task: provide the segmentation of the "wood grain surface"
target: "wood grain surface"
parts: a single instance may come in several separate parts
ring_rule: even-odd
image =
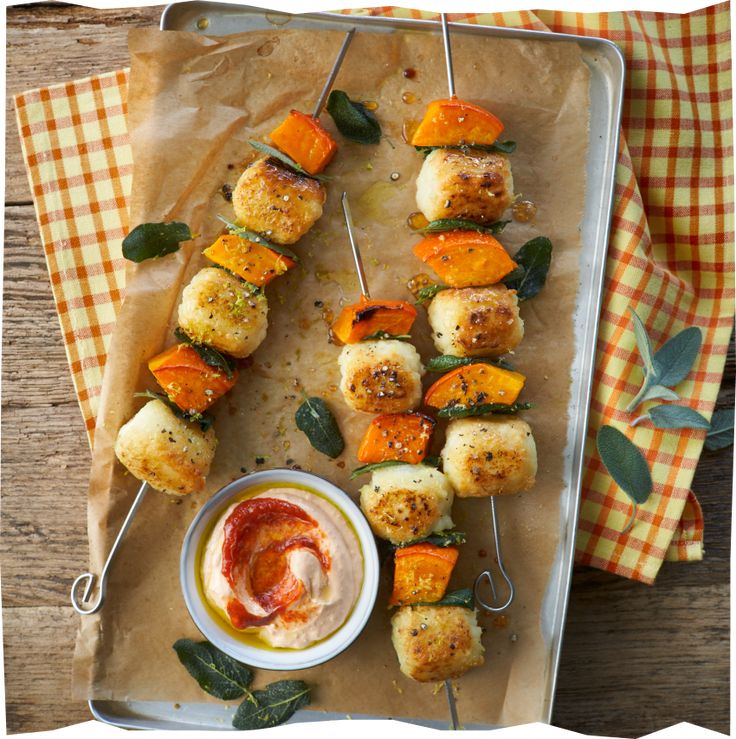
[[[101,10],[39,3],[7,9],[7,98],[2,405],[2,518],[0,522],[7,723],[9,732],[45,730],[87,720],[90,716],[85,703],[70,700],[70,664],[78,618],[68,604],[69,584],[87,563],[85,502],[89,452],[67,365],[19,146],[11,95],[27,89],[127,66],[126,35],[131,27],[157,25],[162,8]],[[553,723],[578,732],[635,737],[684,720],[725,733],[729,730],[729,572],[733,451],[703,454],[693,487],[705,511],[706,553],[703,563],[665,564],[653,588],[590,569],[575,569]],[[733,342],[719,405],[734,404],[734,363]]]

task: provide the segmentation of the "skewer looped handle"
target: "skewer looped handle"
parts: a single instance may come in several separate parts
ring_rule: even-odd
[[[356,29],[354,26],[352,29],[348,31],[337,56],[326,82],[314,108],[312,116],[316,118],[320,115],[333,84],[338,73]]]
[[[90,615],[99,611],[104,603],[106,592],[107,579],[108,571],[142,501],[150,487],[145,481],[139,489],[128,513],[116,537],[99,578],[94,573],[86,572],[77,577],[71,587],[71,603],[76,612],[82,615]],[[98,597],[92,605],[88,604],[96,581],[98,585]]]
[[[504,567],[500,545],[500,538],[496,512],[495,497],[490,497],[492,530],[494,539],[497,566],[508,588],[508,596],[505,602],[500,604],[494,580],[490,569],[485,570],[479,574],[474,583],[474,595],[477,603],[484,611],[492,613],[500,613],[511,605],[515,593],[513,583]],[[490,587],[493,599],[492,603],[487,602],[480,593],[480,588],[486,581]]]

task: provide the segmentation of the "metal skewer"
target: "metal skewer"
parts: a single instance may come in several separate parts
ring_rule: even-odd
[[[343,192],[341,200],[345,222],[348,234],[353,256],[362,294],[365,298],[370,299],[369,290],[359,249],[355,238],[352,219],[348,199],[347,192]],[[452,685],[449,679],[444,680],[445,691],[449,708],[451,721],[451,729],[458,730],[460,726],[455,698]]]
[[[500,613],[510,606],[514,597],[514,586],[504,567],[500,544],[500,538],[496,512],[495,497],[490,498],[492,528],[495,547],[495,556],[498,569],[507,585],[509,593],[507,598],[503,603],[499,603],[498,596],[492,573],[489,568],[479,574],[474,583],[474,594],[477,604],[488,613]],[[480,587],[486,580],[490,587],[493,599],[492,604],[485,601],[480,593]]]
[[[312,116],[316,119],[320,114],[340,68],[356,29],[354,26],[346,35],[326,82],[315,106]]]
[[[353,255],[360,285],[361,293],[366,299],[370,299],[370,295],[360,252],[355,238],[351,213],[347,193],[343,191],[341,200],[344,218]]]
[[[86,572],[77,577],[71,587],[71,603],[76,612],[82,615],[90,615],[99,611],[103,604],[105,599],[108,571],[141,503],[150,487],[145,481],[139,489],[113,544],[99,578],[91,572]],[[98,596],[93,605],[86,605],[90,599],[95,582],[98,582]],[[84,582],[84,588],[80,599],[79,592]]]
[[[449,31],[447,18],[447,14],[441,13],[441,19],[443,40],[448,83],[448,89],[450,97],[453,98],[456,96],[455,89],[453,65]]]

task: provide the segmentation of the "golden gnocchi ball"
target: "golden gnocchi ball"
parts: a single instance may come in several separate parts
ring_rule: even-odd
[[[472,668],[484,664],[484,648],[481,642],[482,631],[477,622],[476,611],[459,606],[429,606],[404,606],[399,608],[391,619],[392,631],[392,642],[398,658],[401,672],[412,679],[421,682],[435,682],[459,677]]]
[[[151,400],[138,411],[119,431],[115,446],[115,453],[120,462],[137,478],[148,483],[156,489],[168,494],[183,495],[202,490],[214,456],[217,442],[213,428],[203,431],[198,423],[186,421],[180,418],[161,400]]]
[[[411,343],[395,340],[380,340],[344,345],[338,360],[341,373],[340,388],[347,404],[353,410],[368,413],[398,413],[416,408],[420,404],[422,393],[421,379],[424,371],[419,354]]]
[[[254,352],[266,336],[268,307],[266,297],[261,293],[254,293],[251,286],[225,270],[212,267],[199,271],[184,289],[178,311],[179,326],[194,341],[207,345],[237,358],[247,357]]]
[[[445,445],[441,454],[444,472],[458,497],[482,497],[523,492],[534,486],[537,469],[537,455],[535,442],[529,424],[518,418],[498,418],[484,417],[452,420],[447,426]]]
[[[499,220],[512,203],[514,198],[512,176],[508,157],[502,154],[475,149],[466,151],[449,148],[434,150],[425,158],[416,182],[417,188],[416,200],[419,209],[429,221],[441,219],[466,219],[481,223],[489,223]]]
[[[487,287],[474,287],[444,290],[438,293],[431,302],[428,309],[428,318],[436,348],[443,354],[458,356],[482,356],[497,357],[513,350],[520,344],[524,335],[524,323],[520,316],[516,292],[500,284]]]
[[[360,489],[360,502],[361,508],[375,534],[395,544],[400,544],[423,538],[432,533],[452,528],[451,509],[453,498],[453,491],[443,473],[426,465],[412,465],[406,464],[374,470],[370,482]]]
[[[270,241],[279,244],[292,244],[298,241],[321,216],[326,198],[325,188],[315,179],[296,173],[273,158],[261,158],[248,167],[240,177],[232,193],[232,203],[238,224],[245,228],[263,235]]]

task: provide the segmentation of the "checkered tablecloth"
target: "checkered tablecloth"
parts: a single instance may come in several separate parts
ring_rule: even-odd
[[[602,312],[577,548],[577,561],[651,584],[664,559],[691,560],[702,558],[703,524],[701,509],[690,487],[703,442],[704,431],[664,431],[641,426],[631,429],[624,409],[640,385],[642,370],[626,308],[633,305],[658,344],[685,326],[700,326],[705,342],[696,366],[678,390],[685,404],[710,418],[718,392],[733,320],[733,181],[729,6],[726,2],[685,16],[642,12],[594,14],[543,11],[451,16],[453,21],[544,30],[609,38],[622,48],[628,64],[621,150],[617,169],[615,207]],[[124,289],[125,269],[119,246],[127,228],[126,200],[131,186],[132,158],[126,127],[127,72],[119,71],[19,94],[15,100],[23,151],[72,376],[91,442],[106,351]],[[595,433],[603,422],[621,428],[646,454],[655,484],[654,493],[640,509],[635,526],[624,536],[620,532],[631,510],[628,500],[612,481],[595,452]],[[374,8],[368,13],[420,18],[431,14],[392,8]]]

